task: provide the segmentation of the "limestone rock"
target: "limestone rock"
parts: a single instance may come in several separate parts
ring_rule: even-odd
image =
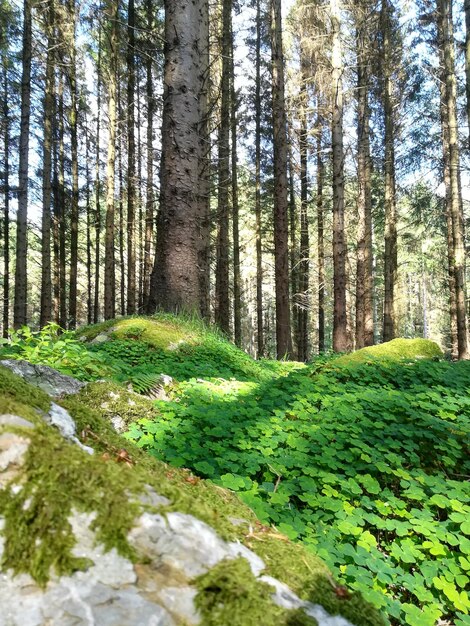
[[[49,395],[56,398],[69,394],[76,394],[87,384],[71,377],[63,374],[50,367],[42,365],[36,365],[20,360],[1,360],[0,365],[9,368],[14,374],[18,375],[31,384],[41,389]]]
[[[83,445],[76,436],[76,426],[74,421],[66,409],[52,402],[49,413],[45,417],[45,421],[58,428],[63,437],[72,441],[88,453],[93,455],[94,451],[93,448]]]

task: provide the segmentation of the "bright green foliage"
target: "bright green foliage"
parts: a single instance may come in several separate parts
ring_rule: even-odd
[[[38,332],[32,332],[28,327],[24,327],[17,331],[11,333],[9,341],[3,340],[4,345],[0,352],[0,359],[15,359],[24,360],[34,364],[47,365],[68,375],[72,375],[76,378],[87,381],[96,379],[113,373],[106,363],[106,359],[102,355],[91,352],[83,342],[77,341],[73,332],[67,331],[63,332],[57,324],[51,323]]]
[[[265,524],[274,524],[279,531],[323,558],[339,580],[386,612],[393,624],[433,625],[441,618],[461,626],[468,624],[470,605],[467,593],[470,577],[470,510],[469,463],[470,364],[439,361],[440,350],[431,342],[399,340],[351,355],[318,359],[310,367],[286,363],[256,362],[204,327],[188,323],[191,339],[163,349],[132,329],[133,336],[114,337],[115,322],[109,324],[110,341],[92,347],[113,365],[115,381],[126,382],[134,372],[163,372],[177,378],[170,402],[146,402],[145,411],[133,410],[124,418],[130,425],[127,437],[143,450],[175,467],[188,468],[239,494]],[[357,624],[378,624],[380,619],[363,610],[362,598],[354,610],[354,592],[348,601],[337,597],[326,575],[306,576],[296,559],[295,572],[289,571],[289,556],[280,559],[282,541],[273,541],[275,556],[270,555],[271,542],[252,540],[249,545],[264,558],[274,572],[305,598],[320,598],[330,612],[339,612]],[[96,386],[82,393],[74,415],[83,427],[91,422],[83,406],[101,407],[102,403]],[[146,318],[145,325],[152,325],[161,318]],[[325,604],[326,588],[331,591]]]
[[[239,558],[220,562],[207,573],[199,577],[195,582],[199,592],[195,600],[196,606],[202,615],[204,626],[260,626],[279,626],[287,624],[291,626],[318,626],[316,620],[307,616],[302,610],[294,611],[285,610],[272,603],[271,596],[274,590],[265,583],[256,580],[246,559]]]
[[[177,402],[156,403],[159,419],[144,419],[132,425],[127,436],[158,457],[174,465],[187,467],[238,493],[263,522],[273,524],[289,538],[302,541],[321,556],[343,582],[385,611],[395,624],[434,624],[439,617],[464,620],[470,609],[468,594],[470,539],[468,533],[470,486],[461,479],[470,474],[468,457],[470,364],[419,359],[414,361],[378,359],[374,364],[347,361],[344,357],[286,373],[270,373],[270,380],[197,382],[192,380],[180,384]]]

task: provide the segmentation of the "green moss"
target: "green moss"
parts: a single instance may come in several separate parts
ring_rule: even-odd
[[[338,596],[335,590],[335,584],[327,567],[321,559],[309,552],[301,545],[292,543],[272,534],[265,536],[261,534],[248,546],[263,559],[267,567],[267,573],[285,583],[302,599],[321,605],[332,615],[341,615],[357,626],[384,626],[385,622],[380,612],[364,600],[359,593],[349,593],[345,596]]]
[[[439,358],[443,356],[442,351],[436,343],[432,341],[424,339],[406,339],[398,338],[382,344],[361,349],[353,353],[341,356],[334,361],[334,365],[341,364],[356,363],[360,363],[377,360],[398,361],[404,359],[428,359]]]
[[[278,626],[285,625],[298,626],[317,626],[316,620],[307,616],[301,611],[289,611],[275,605],[272,601],[271,597],[273,590],[270,586],[256,579],[253,574],[247,561],[242,558],[232,560],[226,560],[219,563],[208,572],[194,581],[198,590],[195,603],[202,616],[204,626],[225,626],[229,624],[233,626]]]
[[[76,398],[80,403],[89,408],[97,410],[100,414],[100,421],[103,417],[109,420],[118,415],[128,424],[139,419],[155,419],[157,412],[152,401],[136,394],[128,391],[123,387],[113,383],[107,382],[96,382],[88,385],[82,389]]]
[[[53,429],[43,424],[26,433],[31,442],[25,457],[22,471],[15,480],[21,483],[21,489],[13,490],[9,487],[0,492],[0,513],[5,519],[4,533],[6,540],[2,563],[3,568],[12,568],[15,573],[28,572],[39,584],[44,585],[49,578],[52,570],[61,575],[84,567],[84,561],[73,556],[71,550],[75,542],[69,520],[72,511],[97,513],[92,525],[98,541],[108,549],[115,547],[123,556],[134,557],[126,538],[139,508],[130,496],[144,489],[138,476],[127,465],[105,460],[97,455],[88,455],[76,446],[67,442]]]
[[[28,403],[29,411],[33,408],[48,412],[50,405],[50,399],[48,395],[40,389],[29,384],[20,377],[14,374],[7,368],[0,366],[0,411],[3,413],[12,412],[12,409],[8,409],[12,402],[16,402],[21,404]]]

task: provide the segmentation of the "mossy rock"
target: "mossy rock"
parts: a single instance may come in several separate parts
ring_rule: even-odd
[[[363,363],[368,362],[381,361],[396,362],[401,360],[424,359],[431,359],[442,358],[443,352],[435,342],[425,339],[409,339],[397,338],[385,343],[360,349],[353,353],[344,355],[335,360],[333,364]]]

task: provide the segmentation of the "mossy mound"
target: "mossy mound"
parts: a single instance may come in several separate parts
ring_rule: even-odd
[[[89,455],[79,447],[62,438],[56,429],[44,423],[42,417],[49,409],[50,402],[47,396],[0,367],[1,412],[14,413],[34,423],[34,429],[14,428],[31,442],[17,477],[0,492],[0,517],[4,518],[2,569],[29,574],[41,585],[45,585],[52,574],[68,574],[88,567],[88,562],[73,555],[74,538],[70,522],[71,512],[93,514],[92,528],[98,541],[108,550],[114,548],[122,555],[135,561],[140,559],[129,543],[128,534],[139,512],[146,509],[162,513],[174,511],[188,514],[208,524],[224,539],[239,542],[261,556],[266,564],[265,574],[277,577],[301,597],[327,607],[330,613],[342,615],[358,626],[378,626],[384,623],[380,614],[357,594],[351,596],[354,600],[338,597],[330,574],[323,562],[299,545],[293,544],[278,532],[259,523],[254,514],[234,493],[194,476],[189,470],[172,468],[124,439],[113,430],[97,399],[95,386],[59,401],[75,420],[79,437],[83,443],[94,448],[95,454]],[[314,621],[301,612],[272,609],[272,623],[310,626]],[[266,600],[266,588],[259,582],[252,590],[248,581],[242,595],[249,604],[254,598]],[[140,497],[150,489],[169,499],[170,503],[147,504]],[[205,617],[209,603],[206,579],[198,585],[200,606]],[[243,599],[235,592],[232,599],[240,614]],[[241,567],[232,563],[222,578],[233,580],[233,567]],[[249,626],[252,622],[239,616],[237,624]],[[221,569],[211,573],[220,583]],[[115,393],[115,387],[111,385],[105,393]],[[208,624],[219,624],[214,617]]]
[[[419,338],[415,339],[408,339],[398,338],[388,342],[374,346],[363,348],[353,353],[341,356],[333,362],[336,364],[342,364],[372,362],[377,360],[381,361],[396,362],[401,360],[414,359],[429,359],[440,358],[443,356],[443,352],[435,342],[428,340]]]

